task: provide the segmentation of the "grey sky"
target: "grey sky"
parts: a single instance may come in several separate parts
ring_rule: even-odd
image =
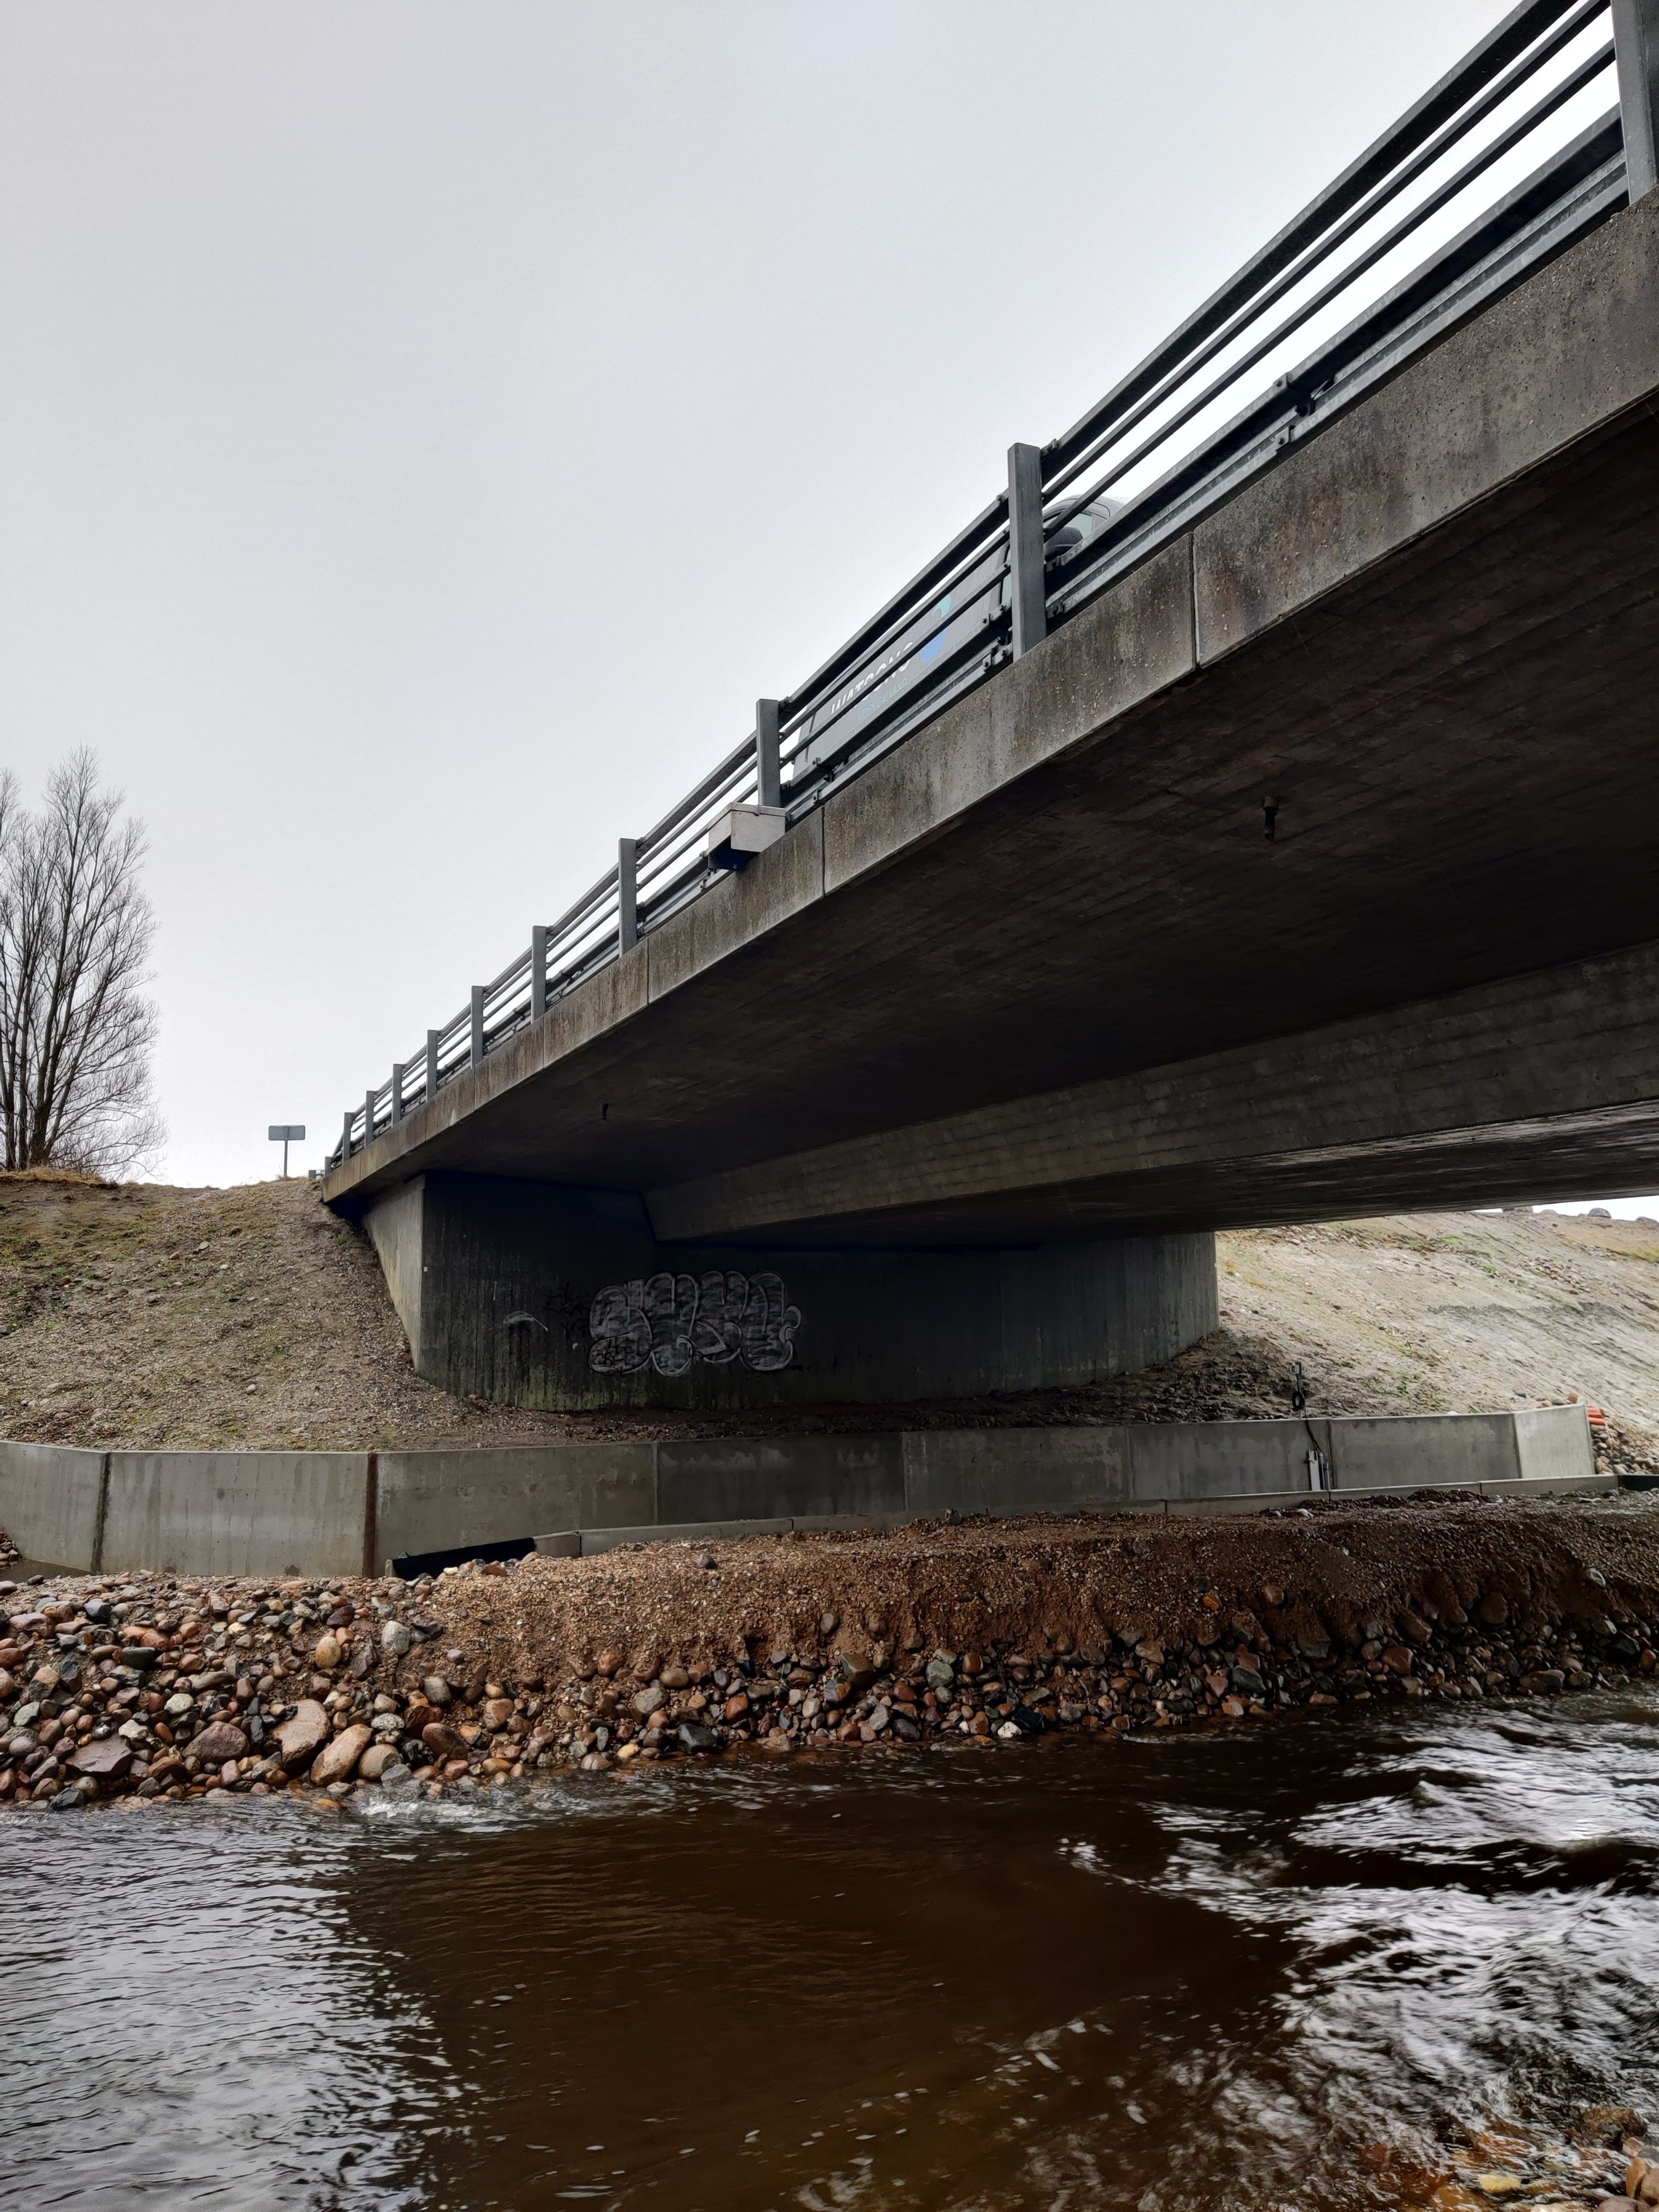
[[[0,21],[0,750],[34,792],[52,761],[88,742],[151,826],[169,1177],[228,1182],[274,1171],[268,1121],[305,1120],[318,1159],[345,1103],[457,1006],[748,727],[756,695],[787,690],[995,490],[1007,444],[1060,429],[1498,17],[1493,0],[6,0]]]

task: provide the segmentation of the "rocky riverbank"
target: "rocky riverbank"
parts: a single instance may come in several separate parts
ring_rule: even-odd
[[[640,1544],[581,1561],[542,1558],[448,1571],[434,1581],[61,1577],[0,1584],[0,1807],[58,1807],[293,1790],[335,1804],[373,1790],[462,1793],[572,1766],[592,1773],[749,1748],[769,1754],[900,1745],[994,1749],[1059,1730],[1110,1736],[1382,1699],[1550,1697],[1654,1673],[1659,1660],[1659,1507],[1642,1498],[1521,1504],[1419,1493],[1401,1503],[1314,1501],[1293,1512],[1221,1519],[1096,1516],[921,1524],[892,1533],[754,1538],[720,1545]]]

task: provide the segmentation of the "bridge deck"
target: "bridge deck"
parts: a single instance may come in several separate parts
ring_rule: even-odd
[[[356,1202],[431,1167],[648,1191],[659,1233],[947,1242],[1100,1234],[1106,1221],[1159,1226],[1229,1221],[1283,1212],[1263,1160],[1345,1145],[1343,1090],[1352,1098],[1353,1161],[1322,1176],[1315,1211],[1420,1200],[1512,1194],[1517,1176],[1562,1192],[1589,1115],[1616,1109],[1597,1188],[1659,1164],[1659,1056],[1638,1022],[1585,1066],[1586,1042],[1620,1027],[1605,1008],[1645,988],[1645,969],[1613,963],[1469,1004],[1468,1019],[1496,1029],[1486,1063],[1412,1089],[1439,1000],[1659,940],[1659,782],[1653,771],[1659,644],[1659,193],[1612,220],[1462,329],[795,827],[745,871],[686,908],[328,1177],[329,1200]],[[1191,1125],[1175,1184],[1136,1190],[1131,1079],[1150,1070],[1163,1126]],[[978,1146],[975,1170],[920,1190],[916,1164]],[[1037,1139],[1092,1114],[1095,1155]],[[1425,1133],[1447,1135],[1432,1173]],[[1496,1079],[1524,1063],[1531,1088]]]

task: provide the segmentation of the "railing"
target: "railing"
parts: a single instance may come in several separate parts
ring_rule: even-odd
[[[705,851],[711,830],[733,806],[759,805],[796,821],[1226,499],[1278,457],[1587,231],[1655,186],[1659,0],[1525,0],[1328,189],[1070,430],[1044,447],[1012,447],[1006,489],[793,694],[758,704],[756,729],[649,832],[619,842],[618,863],[516,959],[346,1117],[329,1166],[340,1164],[708,888],[723,872]]]

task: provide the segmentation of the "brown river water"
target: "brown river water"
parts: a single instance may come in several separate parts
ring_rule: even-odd
[[[1557,1702],[1350,1712],[1111,1743],[1072,1740],[975,1753],[730,1760],[325,1815],[283,1798],[129,1812],[0,1814],[0,2203],[7,2207],[427,2208],[653,2207],[666,2212],[913,2208],[1322,2212],[1419,2204],[1455,2167],[1504,2164],[1588,2202],[1570,2130],[1586,2104],[1659,2101],[1659,1693],[1645,1689]]]

